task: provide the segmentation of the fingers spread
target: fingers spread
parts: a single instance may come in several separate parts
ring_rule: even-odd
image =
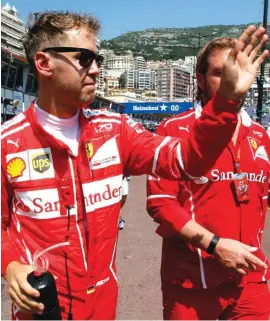
[[[266,50],[255,60],[254,65],[256,69],[259,68],[259,67],[263,62],[265,60],[270,56],[270,54],[268,50]]]
[[[247,45],[248,43],[249,45],[250,39],[250,38],[254,33],[256,29],[257,28],[253,25],[252,25],[248,27],[241,35],[238,39],[240,48],[239,50],[243,50]]]
[[[261,27],[257,29],[250,38],[250,42],[249,43],[244,50],[245,51],[248,56],[256,45],[259,40],[261,39],[265,32],[265,29]]]
[[[262,48],[268,40],[268,35],[264,35],[261,39],[261,40],[258,45],[254,48],[250,54],[250,58],[252,62],[256,59],[257,55],[259,55],[260,52]]]

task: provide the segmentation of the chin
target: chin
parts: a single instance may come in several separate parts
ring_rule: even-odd
[[[93,103],[95,99],[95,94],[92,94],[92,95],[85,97],[81,97],[80,101],[81,103],[81,105],[85,106]]]

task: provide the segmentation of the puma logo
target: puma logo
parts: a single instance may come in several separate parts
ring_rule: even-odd
[[[14,145],[18,148],[19,148],[18,141],[19,143],[19,137],[15,143],[13,140],[8,139],[7,142],[8,143]]]
[[[180,131],[181,130],[184,130],[188,132],[189,132],[189,125],[188,125],[185,127],[179,126]]]

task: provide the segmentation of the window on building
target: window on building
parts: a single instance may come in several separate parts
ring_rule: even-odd
[[[1,64],[1,85],[5,87],[6,85],[7,78],[8,72],[8,64],[3,62]]]
[[[34,75],[30,73],[28,75],[27,81],[26,88],[25,92],[29,94],[33,94],[36,95],[38,90],[38,84],[36,79]]]
[[[14,89],[16,77],[17,72],[17,68],[14,66],[10,66],[9,71],[7,82],[7,85],[6,86],[11,89]]]
[[[15,90],[19,91],[23,91],[23,66],[21,65],[18,66],[18,71],[15,84]]]

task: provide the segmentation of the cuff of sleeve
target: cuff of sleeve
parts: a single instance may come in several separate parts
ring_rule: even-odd
[[[156,231],[160,236],[165,237],[169,237],[177,234],[184,226],[188,222],[191,220],[191,216],[182,208],[178,204],[177,208],[175,205],[169,205],[165,206],[159,207],[157,214],[153,215],[152,215],[160,224]]]
[[[4,277],[6,273],[6,269],[9,263],[14,262],[12,261],[20,262],[20,259],[17,253],[12,251],[9,249],[5,250],[2,250],[1,255],[1,276]]]
[[[213,97],[212,100],[212,107],[218,111],[224,111],[237,113],[238,112],[238,108],[237,108],[240,104],[241,101],[237,101],[231,100],[226,99],[219,95],[218,91]]]

